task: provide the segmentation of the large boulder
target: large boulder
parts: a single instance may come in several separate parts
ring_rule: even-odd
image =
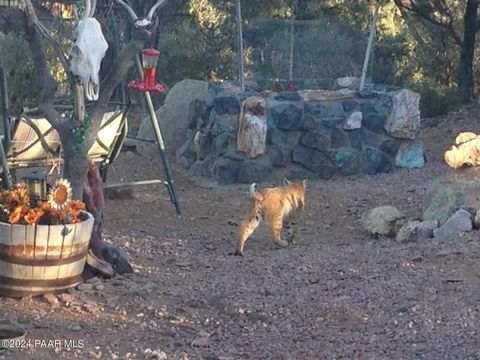
[[[287,102],[275,103],[271,102],[272,106],[271,110],[272,112],[276,127],[283,130],[300,130],[304,128],[303,119],[303,103],[299,102]]]
[[[407,89],[403,89],[391,94],[392,102],[391,112],[387,119],[385,126],[385,130],[392,136],[398,138],[414,139],[420,129],[420,112],[419,108],[420,96],[419,94]]]
[[[410,168],[421,168],[425,166],[425,160],[422,143],[416,142],[412,143],[409,141],[401,144],[396,155],[395,160],[395,165],[399,167]]]
[[[423,206],[423,216],[424,220],[437,220],[440,225],[444,224],[453,213],[461,208],[470,210],[473,214],[475,210],[480,209],[480,169],[476,168],[469,168],[461,171],[456,171],[440,177],[433,181],[428,188]]]
[[[464,165],[472,166],[476,166],[480,165],[480,136],[474,133],[470,132],[463,132],[458,135],[455,140],[455,145],[449,150],[445,152],[444,157],[447,164],[454,169],[462,167]]]
[[[300,144],[294,148],[292,155],[292,162],[297,163],[303,165],[307,169],[317,174],[319,178],[326,179],[331,179],[337,171],[336,167],[333,165],[329,157],[325,154],[319,151],[304,146]]]
[[[189,127],[190,115],[190,105],[197,96],[208,89],[208,83],[203,81],[187,79],[175,84],[168,92],[164,104],[155,112],[161,129],[163,138],[168,153],[172,154],[171,159],[176,152],[186,141],[187,128]],[[148,116],[143,119],[138,132],[138,137],[143,139],[156,140],[150,117]],[[155,143],[145,142],[140,142],[137,146],[137,150],[143,155],[151,157],[159,157],[158,147]]]
[[[383,152],[375,148],[371,147],[366,147],[362,153],[363,169],[364,173],[367,174],[372,175],[383,172],[390,172],[393,168],[392,162],[388,156]]]
[[[342,148],[331,152],[331,156],[332,160],[335,166],[339,169],[340,173],[346,176],[351,175],[358,174],[361,170],[361,158],[359,152],[352,148]]]
[[[323,133],[319,131],[309,131],[304,133],[304,134],[300,140],[301,143],[307,147],[322,151],[327,151],[330,147],[330,140],[328,136],[327,136]]]

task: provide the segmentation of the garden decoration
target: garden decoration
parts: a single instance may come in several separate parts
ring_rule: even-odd
[[[139,91],[146,92],[144,91],[153,92],[163,92],[167,89],[164,84],[158,83],[156,77],[158,60],[160,53],[158,50],[151,48],[143,49],[142,56],[143,54],[142,61],[143,76],[141,80],[133,80],[129,83],[129,87]]]
[[[159,123],[158,122],[149,91],[143,91],[146,101],[152,125],[152,127],[154,130],[162,161],[167,179],[164,183],[167,187],[169,194],[171,202],[174,204],[177,214],[181,216],[181,210],[180,206],[176,192],[167,154],[166,151]],[[138,71],[143,74],[143,69],[140,62],[139,56],[137,56],[136,60]]]
[[[82,201],[72,199],[72,192],[70,184],[66,179],[58,179],[47,194],[43,181],[30,176],[26,178],[28,184],[19,185],[12,189],[0,191],[0,295],[16,297],[39,294],[66,289],[75,286],[80,282],[86,259],[94,220],[92,215],[85,211],[85,205]]]
[[[151,121],[155,134],[165,172],[167,178],[167,182],[161,182],[166,185],[170,196],[170,201],[174,204],[177,214],[181,216],[181,209],[176,192],[172,175],[160,127],[156,115],[148,88],[154,85],[156,73],[156,64],[158,60],[159,53],[154,49],[145,49],[143,52],[143,65],[138,54],[136,58],[137,69],[143,78],[143,83],[148,85],[142,85],[143,89],[136,88],[144,93]],[[133,21],[136,27],[148,27],[151,23],[152,18],[157,8],[163,4],[166,0],[159,0],[150,10],[146,18],[139,18],[128,4],[122,0],[117,0],[117,2],[126,9]],[[123,186],[134,185],[134,182]],[[145,183],[152,183],[152,181],[142,182]]]
[[[86,10],[85,16],[79,21],[76,31],[76,39],[74,45],[71,50],[70,70],[74,75],[78,76],[85,90],[85,95],[88,100],[93,101],[98,100],[100,85],[99,77],[100,65],[108,48],[108,44],[102,32],[100,23],[93,17],[94,7],[87,12]]]
[[[48,193],[47,186],[47,175],[43,173],[37,172],[32,172],[21,178],[25,183],[26,188],[29,195],[32,200],[37,202],[43,200],[45,200]]]
[[[53,159],[58,170],[62,166],[64,176],[70,180],[74,198],[81,199],[86,177],[85,170],[89,160],[104,159],[110,163],[119,148],[126,133],[126,111],[103,122],[113,93],[126,74],[135,56],[142,51],[151,34],[148,29],[155,12],[166,0],[157,0],[145,18],[140,18],[131,29],[132,35],[124,49],[116,57],[108,71],[99,79],[97,69],[107,47],[96,20],[92,18],[97,4],[96,0],[75,0],[75,8],[80,11],[83,7],[80,25],[72,42],[66,33],[54,38],[52,31],[40,21],[36,13],[37,8],[49,9],[48,2],[44,4],[30,0],[24,0],[20,11],[27,19],[18,24],[24,27],[36,74],[41,86],[34,115],[42,118],[21,117],[26,121],[15,122],[15,126],[19,123],[35,129],[31,124],[42,126],[47,122],[53,130],[22,132],[21,140],[31,141],[37,151],[33,154],[33,148],[23,147],[25,141],[16,142],[15,145],[22,145],[22,154],[13,154],[19,146],[1,147],[7,151],[0,152],[3,174],[6,179],[1,184],[10,188],[15,182],[8,173],[8,166],[19,169],[20,165],[30,166],[34,163],[43,167]],[[38,235],[46,238],[55,233],[63,240],[57,245],[60,250],[64,243],[68,245],[71,237],[92,232],[90,219],[74,223],[45,224],[41,223],[31,225],[4,223],[12,228],[0,229],[0,234],[11,234],[17,233],[34,238],[15,240],[19,245],[33,243],[33,248],[42,242]],[[70,80],[69,84],[73,100],[73,116],[66,117],[55,103],[58,79],[53,78],[48,61],[52,55],[56,57]],[[69,255],[66,249],[57,257],[40,259],[50,267],[50,260],[62,260],[61,265],[65,264]],[[90,223],[88,231],[81,229],[72,230],[70,226],[81,227],[84,222]],[[96,206],[95,214],[99,219],[101,226],[102,206]],[[77,253],[84,246],[77,246],[72,254],[80,259],[83,254]],[[16,261],[30,266],[31,259],[25,260],[15,258]],[[68,56],[65,52],[66,44],[74,44]],[[85,101],[88,99],[92,100],[88,108],[88,115],[85,114]],[[52,142],[46,140],[46,136],[55,137],[54,147],[50,147]],[[111,147],[102,140],[106,138],[113,139]],[[53,53],[47,53],[46,46],[47,42],[53,49]],[[49,248],[57,240],[51,240],[43,249]],[[17,128],[13,126],[12,137],[18,134]],[[0,240],[11,243],[11,238],[5,239],[0,235]],[[93,52],[92,57],[85,55],[84,51]],[[41,234],[45,225],[49,232]],[[18,162],[18,155],[22,155],[22,163]],[[99,237],[100,248],[104,245]],[[19,271],[32,272],[23,268]],[[41,254],[40,249],[33,254]],[[78,267],[70,264],[71,269]],[[40,155],[33,158],[29,155]],[[58,270],[57,273],[68,272]],[[88,245],[89,238],[84,242]],[[110,129],[110,124],[116,129]],[[33,228],[33,234],[28,233]]]

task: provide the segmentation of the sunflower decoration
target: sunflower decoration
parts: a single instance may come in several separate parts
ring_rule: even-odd
[[[24,185],[20,185],[15,188],[2,191],[0,189],[0,222],[7,222],[11,224],[32,225],[36,224],[45,225],[70,224],[82,221],[81,215],[85,208],[85,204],[78,200],[72,200],[72,191],[70,183],[64,179],[59,179],[51,189],[47,199],[31,202],[27,189]]]
[[[49,205],[50,204],[51,208],[55,210],[62,211],[68,208],[72,199],[72,191],[71,186],[68,180],[64,179],[58,179],[55,184],[51,189],[49,193],[48,200]]]

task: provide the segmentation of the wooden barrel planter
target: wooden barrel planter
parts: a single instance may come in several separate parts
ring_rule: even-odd
[[[58,225],[23,225],[0,223],[0,296],[17,297],[42,294],[50,292],[57,292],[76,285],[80,282],[85,263],[94,221],[93,216],[84,211],[81,215],[82,221],[76,224]]]

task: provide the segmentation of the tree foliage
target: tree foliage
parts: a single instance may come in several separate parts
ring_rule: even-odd
[[[383,0],[377,25],[377,35],[368,75],[375,82],[404,85],[423,92],[450,97],[458,87],[463,101],[471,99],[478,84],[478,65],[479,57],[475,50],[476,33],[479,27],[478,10],[479,0]],[[162,11],[154,40],[150,45],[158,46],[161,51],[159,78],[170,86],[183,78],[192,78],[219,81],[236,79],[238,74],[237,53],[237,38],[235,18],[235,2],[216,0],[169,0]],[[267,0],[263,1],[241,0],[242,12],[246,41],[260,43],[262,33],[251,31],[251,24],[260,19],[294,19],[333,22],[351,30],[351,34],[334,32],[329,46],[343,47],[346,53],[350,50],[361,58],[364,54],[363,43],[355,39],[366,39],[374,6],[378,3],[374,0]],[[261,57],[272,56],[273,43],[264,43],[261,53],[254,48],[245,47],[245,56],[250,65],[246,68],[269,74],[275,74],[275,63],[270,63],[270,71],[260,61]],[[328,38],[327,34],[308,32],[305,37],[312,43],[312,47],[294,55],[300,59],[303,55],[329,53],[327,45],[322,49],[321,41],[315,46],[316,39]],[[132,6],[141,13],[150,7],[154,0],[131,0]],[[122,14],[116,14],[115,20],[122,36],[130,32]],[[101,19],[108,38],[111,30],[111,18]],[[272,34],[281,45],[287,48],[288,44],[281,44],[281,31],[271,28]],[[21,68],[27,69],[32,66],[27,64]],[[24,94],[17,89],[15,94]],[[99,4],[106,2],[99,0]]]
[[[430,36],[434,30],[441,36],[437,45],[438,57],[448,58],[450,54],[455,54],[456,72],[455,80],[460,98],[464,102],[469,102],[473,99],[474,89],[474,64],[476,40],[476,35],[480,27],[478,12],[480,1],[476,0],[437,0],[433,1],[419,0],[394,0],[407,22],[423,27]],[[445,81],[450,79],[451,69],[445,67],[447,75]],[[418,36],[416,41],[425,43],[425,39]],[[417,29],[411,27],[412,33],[416,33]]]

